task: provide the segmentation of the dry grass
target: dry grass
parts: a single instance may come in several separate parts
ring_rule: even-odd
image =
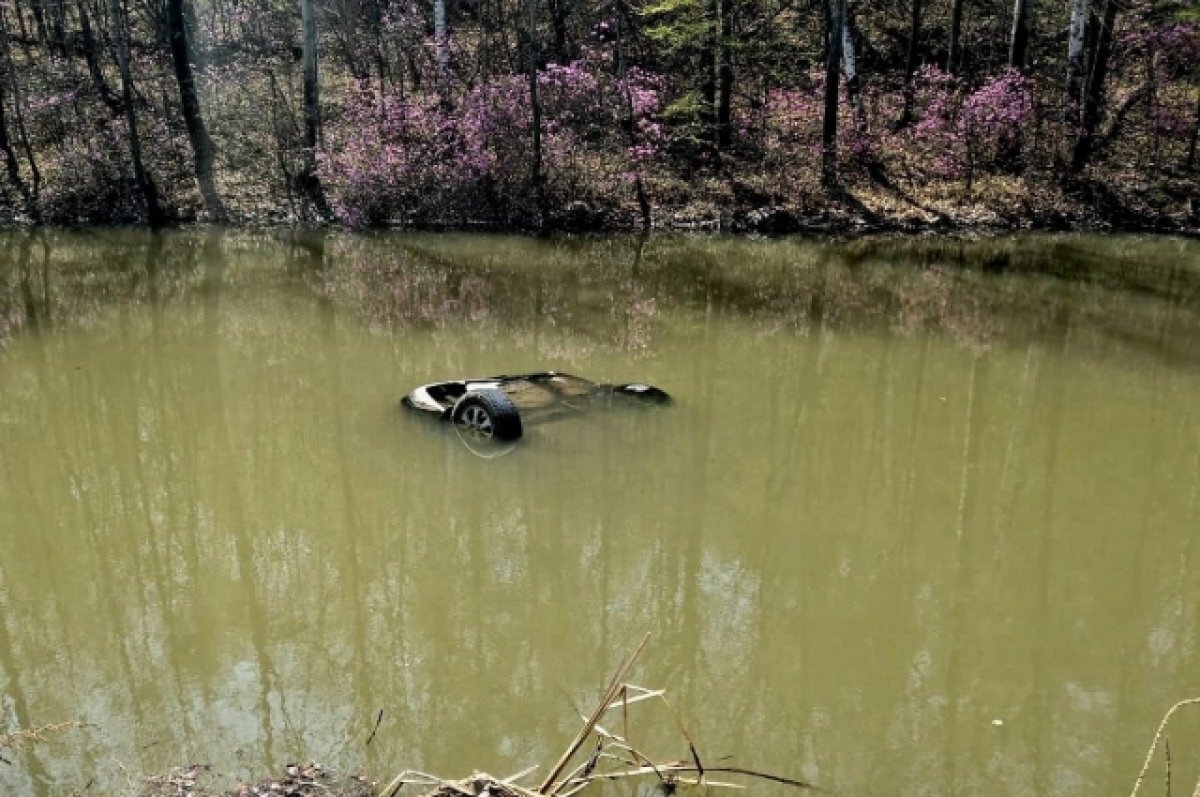
[[[88,727],[87,723],[76,721],[47,724],[27,729],[22,729],[8,733],[0,734],[0,763],[12,765],[10,761],[3,755],[3,751],[21,752],[36,744],[48,741],[52,738],[72,730]]]

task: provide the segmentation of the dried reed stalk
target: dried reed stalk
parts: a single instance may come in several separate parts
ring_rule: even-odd
[[[589,782],[599,780],[618,780],[655,774],[662,777],[664,773],[672,775],[678,773],[690,773],[703,774],[695,765],[685,762],[674,762],[649,766],[645,766],[623,771],[609,772],[597,774],[588,779]],[[824,791],[811,783],[755,770],[738,767],[709,767],[702,772],[707,773],[739,774],[795,787],[819,791]]]
[[[665,697],[665,691],[648,689],[625,682],[634,663],[647,645],[650,635],[646,634],[635,648],[621,660],[596,705],[588,715],[580,715],[583,724],[540,784],[532,790],[514,782],[533,771],[533,767],[501,781],[480,772],[460,781],[448,781],[426,773],[408,770],[397,775],[380,793],[380,797],[393,797],[403,785],[412,784],[433,788],[426,797],[571,797],[598,781],[612,781],[647,776],[655,776],[667,791],[677,785],[699,785],[729,788],[745,788],[740,784],[711,780],[710,773],[735,774],[806,789],[817,789],[813,785],[803,781],[741,767],[706,767],[702,762],[697,747],[678,714]],[[669,711],[682,737],[687,743],[691,760],[657,763],[628,741],[629,706],[652,699],[659,700]],[[606,712],[621,709],[625,735],[621,736],[605,728],[599,722]],[[571,762],[594,734],[595,746],[590,755],[568,771]]]
[[[633,651],[625,656],[614,674],[600,700],[577,734],[536,791],[542,794],[554,794],[555,790],[551,788],[570,760],[591,733],[595,725],[620,693],[624,685],[624,681],[634,662],[644,649],[651,637],[648,631]]]
[[[1169,737],[1164,734],[1165,776],[1164,774],[1165,797],[1171,797],[1171,751]]]
[[[1156,731],[1140,772],[1136,780],[1130,797],[1136,797],[1149,770],[1159,742],[1164,736],[1167,725],[1175,712],[1186,706],[1200,704],[1200,697],[1195,697],[1176,702],[1164,715]],[[1169,773],[1170,761],[1168,752],[1167,765],[1167,782],[1169,785]],[[1197,795],[1200,795],[1200,782],[1197,786]]]

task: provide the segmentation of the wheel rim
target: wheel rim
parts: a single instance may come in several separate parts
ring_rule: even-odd
[[[491,438],[494,433],[492,418],[481,406],[473,405],[466,408],[460,417],[460,424],[475,437],[482,438]]]

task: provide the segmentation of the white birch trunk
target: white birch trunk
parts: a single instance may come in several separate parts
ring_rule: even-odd
[[[434,0],[434,30],[437,86],[439,91],[445,96],[448,90],[448,54],[446,4],[446,0]]]
[[[1086,25],[1090,9],[1090,0],[1072,0],[1067,59],[1066,95],[1065,99],[1066,121],[1074,134],[1079,126],[1082,82],[1084,70],[1084,50]]]

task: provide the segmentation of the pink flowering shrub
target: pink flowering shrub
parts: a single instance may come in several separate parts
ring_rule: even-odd
[[[911,146],[913,152],[922,154],[932,164],[936,177],[969,177],[976,172],[1012,166],[1009,159],[1034,115],[1032,87],[1028,78],[1013,69],[987,80],[973,92],[964,92],[953,77],[933,66],[926,66],[916,75],[915,92],[918,120],[901,140]]]
[[[811,179],[815,172],[797,165],[819,162],[822,108],[821,92],[810,85],[805,87],[776,88],[768,92],[759,107],[735,111],[734,126],[743,147],[755,147],[761,153],[764,165],[763,174],[771,176],[773,192],[790,195],[806,179]]]
[[[958,118],[955,132],[968,168],[1001,166],[1001,159],[1012,152],[1012,147],[1019,142],[1025,126],[1033,117],[1034,108],[1031,82],[1017,70],[1008,70],[1000,76],[987,80],[979,89],[965,97]]]
[[[1121,37],[1121,44],[1116,50],[1114,60],[1115,68],[1128,68],[1132,63],[1151,55],[1155,57],[1158,69],[1166,78],[1194,77],[1200,66],[1200,21],[1173,21],[1146,27],[1139,27],[1125,32]]]
[[[376,225],[398,220],[434,220],[454,216],[510,221],[528,210],[532,135],[529,87],[526,75],[508,74],[477,85],[448,102],[431,92],[379,98],[364,86],[327,125],[327,148],[318,153],[319,174],[330,190],[335,209],[344,222],[357,226]],[[579,62],[564,65],[550,64],[538,74],[539,99],[542,107],[542,165],[550,191],[565,191],[589,152],[615,153],[628,164],[649,162],[656,156],[661,130],[654,118],[660,107],[659,83],[653,75],[630,71],[630,100],[634,108],[635,145],[622,132],[626,101],[619,81],[601,70]]]
[[[819,84],[809,89],[775,89],[768,94],[764,109],[765,123],[763,144],[767,153],[779,157],[791,157],[803,151],[809,151],[819,148],[823,113],[823,87]]]
[[[761,144],[765,156],[773,163],[783,164],[810,163],[816,168],[821,156],[821,143],[824,113],[824,70],[811,70],[803,87],[774,89],[768,93],[762,108]],[[870,130],[858,130],[844,82],[840,88],[838,123],[838,143],[840,160],[843,168],[856,168],[868,165],[877,157],[878,142]],[[743,119],[739,124],[745,130],[751,129],[751,120]]]
[[[1148,83],[1153,76],[1154,92],[1147,107],[1150,130],[1157,136],[1187,146],[1195,126],[1195,85],[1200,82],[1200,21],[1172,21],[1132,29],[1122,35],[1114,60],[1114,71],[1134,76],[1136,81]],[[1121,102],[1137,94],[1138,89],[1130,89],[1120,98]]]
[[[48,219],[71,223],[96,219],[117,220],[134,219],[137,215],[137,197],[133,179],[126,125],[123,117],[103,118],[86,125],[76,124],[75,103],[80,101],[76,92],[30,94],[23,98],[21,109],[28,132],[32,138],[52,144],[55,157],[44,159],[40,165],[41,184],[39,197],[42,214]],[[142,137],[145,141],[156,119],[143,119]],[[27,169],[26,159],[18,158],[18,168]],[[147,152],[146,163],[153,163]]]

